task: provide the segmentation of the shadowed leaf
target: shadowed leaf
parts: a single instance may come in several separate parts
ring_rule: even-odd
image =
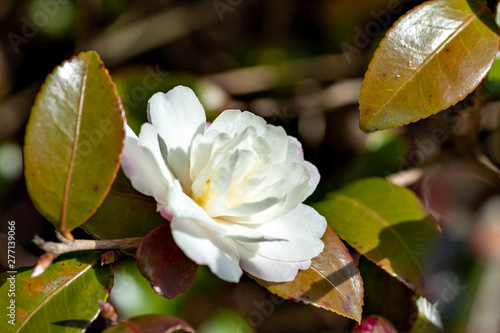
[[[11,284],[8,278],[12,275],[6,272],[0,276],[0,291],[4,296],[0,298],[0,306],[5,310],[9,305],[10,299],[15,299],[15,325],[8,324],[6,320],[0,321],[0,332],[45,333],[71,333],[82,332],[97,316],[99,312],[98,301],[107,299],[113,283],[113,276],[110,266],[100,266],[100,253],[93,251],[85,251],[60,256],[43,274],[35,278],[31,278],[32,268],[21,268],[15,276],[15,296],[9,299],[7,295]]]
[[[121,321],[117,325],[110,327],[103,331],[103,333],[151,333],[155,332],[161,333],[182,332],[190,332],[194,333],[195,331],[190,325],[179,319],[165,315],[153,314],[149,315],[146,315],[135,317]]]
[[[106,196],[119,168],[120,153],[123,145],[124,131],[123,127],[124,119],[121,103],[107,70],[95,52],[90,51],[74,57],[60,65],[47,78],[34,104],[27,127],[24,150],[25,174],[28,191],[37,209],[59,230],[66,234],[86,221],[96,210]]]
[[[155,228],[167,222],[156,210],[156,202],[154,198],[143,195],[134,189],[128,179],[120,169],[110,191],[103,203],[92,217],[85,223],[81,227],[94,236],[101,239],[113,239],[133,237],[141,237],[146,235]]]
[[[142,275],[147,278],[156,293],[170,299],[185,291],[192,283],[196,275],[198,265],[188,258],[176,244],[171,234],[170,226],[167,223],[150,232],[142,241],[136,253],[138,267]]]
[[[370,64],[362,85],[360,99],[360,109],[361,113],[360,126],[362,130],[368,132],[400,126],[428,117],[457,103],[475,89],[486,75],[491,66],[499,47],[498,28],[491,13],[484,3],[464,0],[435,0],[426,2],[411,11],[397,21],[380,44]]]
[[[408,319],[417,313],[417,306],[415,305],[414,292],[408,288],[398,280],[387,273],[365,257],[361,257],[358,266],[360,273],[363,278],[364,288],[364,305],[363,309],[364,313],[372,315],[383,315],[391,320],[391,321],[400,332],[409,332],[412,324]]]
[[[327,220],[336,233],[359,252],[412,289],[425,297],[424,284],[424,267],[429,255],[429,250],[441,240],[440,228],[418,199],[410,190],[396,185],[382,178],[368,178],[350,184],[314,206]]]
[[[363,300],[363,285],[361,277],[357,268],[348,250],[332,229],[328,227],[322,239],[325,244],[325,249],[320,255],[312,259],[311,268],[299,272],[294,280],[290,282],[280,283],[269,282],[253,277],[258,283],[266,288],[273,293],[283,298],[295,301],[301,301],[339,314],[355,320],[359,322],[361,319]]]

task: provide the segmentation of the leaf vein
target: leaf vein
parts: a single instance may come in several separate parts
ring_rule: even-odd
[[[89,63],[87,61],[85,64],[84,71],[81,84],[78,109],[76,116],[76,120],[74,136],[75,136],[72,149],[68,171],[64,188],[61,211],[60,224],[60,229],[64,232],[66,232],[66,217],[69,192],[75,164],[77,154],[80,132],[81,123],[84,103],[85,101],[86,85],[88,74],[89,67]]]
[[[346,201],[360,208],[365,211],[388,228],[400,242],[404,247],[410,255],[414,261],[421,274],[423,274],[423,269],[420,264],[420,263],[411,250],[411,249],[401,236],[401,235],[396,232],[393,228],[391,224],[390,224],[385,220],[376,212],[370,208],[356,200],[342,194],[335,194],[339,199]]]
[[[94,261],[90,263],[85,267],[77,274],[72,278],[71,278],[63,284],[58,288],[54,290],[51,294],[36,307],[31,312],[26,318],[24,322],[20,325],[16,332],[21,332],[21,330],[29,321],[32,316],[40,310],[44,311],[43,305],[47,304],[51,299],[58,295],[58,293],[89,270],[96,261],[97,259],[94,260]]]
[[[436,49],[429,54],[426,58],[411,74],[395,91],[385,103],[381,105],[380,110],[383,110],[398,94],[421,70],[424,67],[433,59],[437,56],[442,49],[454,38],[468,26],[481,12],[485,10],[485,7],[480,7],[455,29],[455,31],[448,36]]]

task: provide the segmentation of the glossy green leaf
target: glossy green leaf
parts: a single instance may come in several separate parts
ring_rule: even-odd
[[[150,231],[159,226],[167,222],[156,210],[156,202],[154,198],[143,195],[134,189],[128,179],[120,169],[114,183],[107,197],[97,211],[82,227],[94,236],[101,239],[114,239],[132,237],[141,237],[147,235]]]
[[[179,319],[165,315],[152,314],[132,318],[124,320],[113,326],[103,331],[103,333],[158,333],[185,332],[196,332],[190,325]]]
[[[490,11],[483,2],[460,0],[435,0],[426,2],[409,12],[395,23],[381,43],[374,56],[365,75],[360,95],[361,129],[368,132],[400,126],[430,116],[455,104],[467,96],[481,81],[486,75],[491,66],[499,47],[498,28]]]
[[[136,253],[138,267],[144,277],[149,281],[155,292],[167,298],[171,299],[185,291],[192,283],[196,275],[198,269],[198,265],[188,258],[177,245],[172,236],[169,224],[165,224],[153,230],[147,235],[143,239]]]
[[[107,70],[95,52],[89,51],[72,58],[59,66],[47,78],[34,104],[26,130],[24,153],[25,173],[28,191],[37,209],[64,234],[81,225],[93,214],[107,195],[119,167],[119,162],[124,136],[124,117],[120,101]]]
[[[32,268],[22,268],[18,270],[17,274],[5,273],[0,276],[0,291],[2,295],[0,299],[0,307],[5,310],[10,304],[11,300],[15,300],[15,325],[9,324],[5,318],[0,323],[0,332],[45,333],[60,333],[82,332],[97,316],[99,312],[98,300],[107,300],[113,281],[113,276],[110,266],[100,266],[100,253],[93,251],[85,251],[60,256],[43,274],[35,278],[31,278]],[[16,294],[11,297],[7,297],[10,288]],[[8,280],[11,276],[15,276],[15,283],[11,284],[12,279]]]
[[[259,283],[273,293],[283,298],[295,301],[301,301],[342,315],[360,322],[363,302],[363,283],[358,270],[348,250],[332,229],[328,227],[322,239],[325,245],[325,250],[318,256],[312,259],[311,268],[299,272],[294,280],[290,282],[280,283],[269,282],[252,277]]]
[[[410,190],[396,185],[382,178],[368,178],[350,184],[330,196],[326,199],[314,205],[317,210],[327,219],[328,223],[339,236],[362,254],[412,289],[425,296],[424,285],[424,267],[432,248],[441,238],[440,228],[419,200]]]

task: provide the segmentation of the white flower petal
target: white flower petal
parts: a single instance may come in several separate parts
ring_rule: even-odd
[[[304,270],[309,268],[311,264],[311,260],[307,260],[296,262],[277,261],[257,255],[244,247],[238,246],[241,258],[240,263],[241,267],[247,272],[254,276],[269,282],[286,282],[294,280],[299,270]]]
[[[220,133],[225,133],[231,137],[235,137],[244,131],[246,128],[251,127],[259,131],[263,131],[266,125],[267,125],[264,119],[253,114],[247,111],[243,112],[239,110],[225,110],[215,119],[207,130],[207,133],[211,131],[216,131]]]
[[[229,239],[221,237],[216,233],[193,220],[178,218],[174,216],[171,223],[172,234],[176,243],[190,259],[201,265],[207,265],[211,270],[215,274],[222,279],[231,282],[238,282],[242,274],[242,270],[239,265],[239,253],[237,248],[233,241]]]
[[[276,205],[284,203],[282,202],[284,201],[274,197],[270,197],[258,202],[252,202],[244,203],[234,207],[223,210],[221,210],[212,216],[217,217],[223,218],[229,221],[235,222],[236,221],[240,223],[243,222],[248,222],[249,217],[262,212]]]
[[[145,123],[141,128],[139,139],[127,124],[126,126],[126,134],[125,143],[122,154],[121,163],[122,169],[131,182],[134,188],[145,195],[153,196],[157,202],[165,203],[167,199],[168,187],[172,180],[172,176],[166,166],[159,149],[158,140],[156,134],[156,129],[152,125]]]
[[[320,175],[317,169],[313,164],[309,162],[304,160],[304,156],[302,147],[299,141],[295,137],[288,136],[288,142],[287,155],[286,160],[292,162],[296,162],[303,163],[308,169],[310,173],[310,186],[308,191],[306,197],[308,197],[313,193],[316,188],[318,184],[320,179]]]
[[[255,214],[269,208],[277,203],[284,202],[285,196],[281,199],[275,198],[265,198],[257,202],[242,202],[243,198],[239,196],[238,184],[249,175],[254,167],[254,152],[247,150],[237,150],[232,152],[224,153],[219,153],[217,161],[213,161],[214,169],[209,172],[211,176],[199,178],[192,184],[192,196],[206,211],[212,217],[232,215],[231,211],[235,205],[236,215],[250,215]]]
[[[264,234],[252,228],[250,228],[244,225],[237,224],[219,219],[216,219],[217,221],[225,231],[225,237],[230,238],[237,241],[248,242],[276,241],[278,240],[283,241],[287,241],[286,240],[277,236],[272,236]]]
[[[310,186],[310,174],[305,164],[283,162],[283,163],[273,165],[261,168],[253,173],[250,178],[234,187],[235,196],[239,197],[242,202],[264,202],[269,198],[274,198],[278,199],[277,204],[270,206],[269,208],[259,212],[255,212],[251,215],[247,215],[245,210],[239,211],[240,206],[235,206],[226,210],[225,215],[234,217],[234,222],[245,223],[266,223],[272,221],[281,216],[287,214],[298,206],[305,198]],[[247,208],[243,204],[240,208]]]
[[[139,146],[149,150],[153,156],[157,165],[159,168],[162,174],[168,182],[170,184],[172,184],[174,179],[172,172],[168,167],[161,153],[161,149],[159,141],[157,128],[153,124],[145,123],[141,126],[141,130],[139,136],[139,140],[138,144]]]
[[[304,161],[304,159],[303,150],[300,142],[295,138],[291,136],[287,137],[288,141],[287,152],[286,161],[293,162],[299,162]]]
[[[122,162],[123,169],[135,188],[144,193],[156,197],[158,210],[165,219],[170,220],[173,238],[187,256],[199,264],[208,265],[214,273],[224,280],[238,282],[243,268],[253,275],[268,281],[281,282],[293,280],[299,270],[309,268],[312,258],[320,254],[324,246],[321,238],[326,228],[326,220],[312,208],[302,204],[303,200],[313,192],[319,182],[319,173],[315,166],[304,160],[302,147],[296,139],[287,135],[283,128],[266,124],[264,119],[246,111],[225,110],[209,127],[205,121],[205,111],[191,89],[184,87],[177,87],[165,94],[158,93],[151,98],[148,105],[148,118],[152,124],[144,124],[138,139],[128,126]]]
[[[206,118],[204,109],[192,90],[186,87],[181,86],[177,86],[165,94],[161,93],[157,93],[151,97],[148,103],[148,118],[153,125],[157,127],[159,135],[164,141],[167,147],[167,155],[168,163],[181,183],[185,187],[190,185],[189,178],[189,154],[191,143],[196,134],[203,133],[206,125]]]
[[[228,164],[231,160],[232,155],[236,152],[241,152],[237,154],[248,151],[252,159],[255,154],[252,150],[252,143],[253,139],[251,132],[253,128],[247,128],[233,138],[225,133],[219,133],[215,131],[211,131],[202,135],[198,135],[193,141],[191,156],[192,163],[191,170],[191,180],[203,177],[210,178],[217,168]],[[241,159],[238,155],[235,159]],[[236,160],[231,162],[236,162]]]
[[[263,118],[255,115],[247,111],[242,112],[239,110],[226,110],[219,115],[208,129],[207,133],[211,131],[216,131],[220,133],[225,133],[231,137],[234,138],[249,128],[253,129],[252,137],[261,137],[265,138],[271,148],[271,152],[269,155],[269,160],[264,161],[267,163],[279,163],[285,160],[286,156],[286,150],[284,148],[287,144],[287,136],[285,130],[280,126],[268,125]]]
[[[310,177],[309,188],[308,192],[306,194],[306,198],[310,196],[315,190],[320,180],[320,175],[318,170],[315,165],[307,161],[303,161],[304,164],[308,169],[310,173]]]
[[[321,239],[326,229],[327,224],[325,218],[318,213],[312,207],[302,204],[288,214],[279,218],[274,221],[259,225],[248,226],[261,233],[268,236],[285,239],[285,241],[261,242],[257,243],[245,242],[239,242],[241,246],[246,248],[250,251],[266,258],[281,261],[301,261],[314,258],[323,251],[324,245]]]
[[[182,192],[180,185],[174,187],[169,189],[168,207],[163,206],[159,207],[160,213],[167,219],[173,216],[180,218],[185,218],[193,220],[216,232],[221,236],[243,241],[252,242],[258,241],[282,239],[281,237],[265,235],[258,231],[247,227],[236,224],[230,221],[226,221],[223,219],[213,219],[214,216],[209,216],[206,211],[193,200]]]
[[[221,236],[224,236],[226,232],[222,226],[217,223],[206,213],[204,209],[200,206],[192,199],[184,193],[178,181],[175,181],[173,186],[169,187],[168,191],[167,206],[168,211],[170,211],[174,218],[183,219],[189,219],[195,221],[209,229],[217,233]]]
[[[159,204],[157,204],[157,210],[163,218],[170,222],[171,221],[173,217],[173,213],[167,206]]]

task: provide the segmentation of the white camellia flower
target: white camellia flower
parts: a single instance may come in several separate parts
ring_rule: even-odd
[[[264,119],[251,113],[237,110],[227,110],[221,113],[211,125],[207,127],[204,109],[191,89],[179,86],[166,93],[157,93],[150,100],[148,106],[148,118],[150,122],[142,125],[139,137],[127,126],[125,144],[122,156],[122,168],[134,187],[143,194],[155,197],[160,214],[171,222],[172,235],[176,243],[190,259],[201,265],[208,265],[212,272],[226,281],[238,282],[244,270],[252,275],[267,281],[280,282],[293,280],[298,271],[309,268],[313,258],[322,252],[324,245],[321,238],[326,229],[326,220],[312,208],[301,203],[315,190],[319,180],[319,173],[311,163],[304,161],[301,145],[296,139],[287,135],[283,128],[266,124]]]

